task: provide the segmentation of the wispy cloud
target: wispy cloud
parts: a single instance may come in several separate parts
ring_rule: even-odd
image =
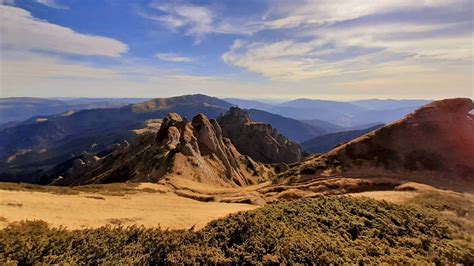
[[[237,40],[222,57],[224,62],[264,76],[273,80],[291,80],[296,81],[353,72],[365,71],[369,74],[379,67],[387,63],[393,64],[402,63],[404,68],[423,69],[429,66],[433,69],[444,69],[455,60],[459,64],[473,63],[472,46],[472,21],[434,21],[394,19],[394,15],[387,21],[382,20],[365,22],[352,20],[376,14],[388,14],[402,10],[414,14],[421,8],[447,12],[451,10],[460,10],[467,2],[460,0],[455,2],[444,0],[418,1],[406,1],[369,1],[353,3],[350,9],[351,1],[306,1],[301,5],[282,5],[272,12],[285,17],[278,19],[268,19],[265,26],[282,31],[289,28],[283,39],[270,41],[266,40],[258,41],[259,35],[253,36],[254,41]],[[354,23],[340,23],[349,19]]]
[[[69,7],[65,5],[60,4],[57,0],[36,0],[36,2],[52,8],[59,9],[69,9]]]
[[[95,7],[112,13],[106,18],[110,25],[130,22],[131,27],[95,27],[93,22],[84,24],[77,19],[82,12],[74,1],[54,0],[37,0],[51,7],[67,3],[71,9],[66,12],[52,12],[57,20],[75,12],[67,27],[53,24],[39,4],[28,4],[24,1],[0,0],[1,6],[1,96],[56,96],[60,95],[91,96],[160,96],[199,92],[222,96],[247,97],[258,91],[274,97],[352,97],[437,97],[472,96],[473,49],[472,44],[472,0],[402,0],[392,1],[366,0],[293,0],[247,1],[243,4],[224,1],[155,1],[152,5],[133,2],[130,17],[125,16],[123,5],[113,5],[106,1]],[[87,34],[89,27],[95,28],[89,32],[103,32],[110,29],[110,36],[127,36],[130,46],[114,38]],[[197,47],[183,40],[179,35],[188,36],[201,46]],[[47,19],[34,18],[37,11]],[[73,29],[80,24],[81,33]],[[151,20],[143,24],[143,17]],[[169,66],[165,70],[160,65]],[[141,17],[133,16],[140,12]]]
[[[263,29],[263,24],[255,21],[249,21],[244,17],[226,17],[206,6],[201,6],[189,4],[169,4],[153,3],[151,5],[152,9],[157,10],[162,13],[158,15],[149,13],[141,13],[142,16],[149,19],[157,21],[174,31],[183,30],[186,36],[191,36],[195,39],[195,43],[198,44],[209,34],[221,34],[244,35],[250,35]]]
[[[2,14],[1,18],[0,29],[1,34],[0,43],[2,49],[29,50],[38,50],[62,53],[84,55],[94,55],[116,57],[121,55],[128,50],[128,46],[120,41],[107,37],[88,35],[79,33],[69,28],[50,23],[46,21],[34,18],[31,13],[23,9],[9,6],[1,5],[0,8]]]
[[[173,53],[159,53],[154,56],[163,61],[176,62],[191,62],[195,60],[193,58],[180,55]]]
[[[429,0],[419,1],[405,0],[387,1],[369,0],[365,1],[355,0],[321,0],[317,1],[305,0],[286,1],[280,0],[273,6],[272,11],[267,17],[268,19],[263,22],[266,27],[272,29],[292,28],[304,25],[321,25],[356,19],[362,17],[372,15],[378,15],[400,11],[413,11],[418,9],[435,8],[443,7],[444,8],[450,8],[451,6],[460,4],[470,0]]]
[[[309,54],[323,44],[316,42],[299,43],[289,40],[270,43],[259,42],[255,43],[246,43],[237,39],[228,52],[224,54],[222,58],[226,63],[244,68],[250,71],[261,74],[271,79],[280,80],[299,80],[338,73],[335,65],[329,64],[325,64],[316,57],[310,57]]]
[[[212,28],[214,17],[213,13],[207,8],[203,6],[187,5],[182,5],[160,4],[155,3],[150,6],[165,13],[167,15],[151,17],[161,22],[172,30],[186,27],[186,34],[195,37],[197,42],[201,41],[205,35],[213,31]]]

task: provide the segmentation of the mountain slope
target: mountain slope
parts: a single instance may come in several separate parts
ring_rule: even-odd
[[[351,126],[350,121],[350,117],[355,113],[367,110],[363,108],[350,103],[330,101],[305,99],[299,99],[283,103],[269,109],[267,111],[288,117],[300,120],[305,120],[318,119],[326,121],[330,121],[339,125],[346,126]]]
[[[67,111],[71,107],[62,101],[50,99],[20,97],[18,98],[0,98],[0,124],[26,119],[36,115],[48,115],[55,114]]]
[[[345,131],[326,134],[314,138],[306,141],[300,144],[303,150],[309,153],[324,153],[330,151],[336,145],[344,143],[361,136],[379,128],[383,126],[383,123],[369,128],[359,130]]]
[[[243,109],[251,109],[266,110],[272,107],[273,105],[254,100],[246,100],[234,98],[224,98],[224,100]]]
[[[469,113],[474,106],[471,99],[463,98],[436,101],[424,106],[400,120],[364,135],[336,148],[325,155],[302,162],[289,171],[285,176],[293,176],[293,183],[329,175],[362,176],[385,176],[389,175],[447,188],[464,191],[474,191],[474,133],[474,115]]]
[[[328,133],[335,132],[339,132],[347,130],[347,127],[345,127],[332,123],[323,120],[317,119],[313,119],[309,120],[302,120],[300,121],[311,126],[323,129]]]
[[[263,122],[271,125],[276,129],[283,135],[288,138],[294,141],[299,142],[327,133],[325,128],[316,126],[308,125],[300,121],[264,111],[253,109],[249,109],[244,111],[249,115],[251,120],[259,122]]]

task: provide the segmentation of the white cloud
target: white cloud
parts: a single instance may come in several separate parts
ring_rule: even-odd
[[[159,4],[154,4],[150,5],[154,8],[163,12],[167,12],[167,15],[161,16],[149,17],[155,19],[161,22],[171,29],[175,29],[183,27],[187,27],[186,34],[195,37],[198,42],[202,40],[206,34],[212,32],[213,15],[211,11],[207,8],[202,6],[186,5],[172,5],[168,4],[164,5]]]
[[[424,69],[429,65],[433,68],[442,68],[455,61],[459,63],[473,63],[472,44],[472,36],[464,30],[456,33],[457,29],[470,26],[464,23],[430,24],[421,24],[392,22],[376,24],[354,25],[347,27],[320,26],[316,28],[306,29],[298,32],[295,37],[275,42],[245,42],[238,40],[232,46],[222,57],[224,62],[257,73],[274,80],[300,80],[351,72],[362,71],[370,72],[388,62],[392,64],[402,62],[405,67]],[[451,34],[431,34],[438,31],[451,32]]]
[[[128,48],[126,44],[111,38],[78,33],[69,28],[50,23],[32,17],[31,13],[23,9],[9,6],[1,5],[0,10],[2,14],[0,26],[1,32],[0,44],[3,49],[26,50],[38,50],[62,53],[84,55],[95,55],[116,57],[126,52]]]
[[[2,83],[7,83],[11,81],[14,83],[18,81],[35,80],[35,81],[48,79],[81,78],[89,79],[94,78],[107,78],[105,79],[118,77],[118,72],[108,69],[100,68],[96,68],[85,65],[64,62],[57,58],[41,56],[31,53],[11,58],[3,58],[0,71]],[[9,86],[1,86],[6,88]]]
[[[370,15],[378,15],[392,12],[420,10],[430,8],[458,9],[469,4],[468,0],[422,0],[418,1],[408,0],[389,0],[385,1],[375,0],[362,1],[358,0],[297,0],[293,1],[281,0],[269,1],[270,7],[261,17],[247,17],[241,14],[220,14],[207,6],[202,6],[186,4],[167,4],[155,3],[150,6],[166,14],[160,15],[141,14],[146,17],[160,22],[172,30],[184,29],[185,34],[194,37],[197,43],[201,41],[209,34],[221,34],[252,35],[263,30],[276,30],[294,28],[311,25],[315,26],[326,25],[338,22],[351,20]]]
[[[322,45],[319,41],[299,43],[289,40],[269,44],[265,43],[244,43],[241,41],[234,42],[231,50],[223,55],[223,59],[226,63],[244,68],[253,72],[259,73],[271,79],[280,80],[299,80],[318,77],[328,75],[332,75],[338,72],[337,68],[334,64],[324,63],[315,57],[309,57],[310,53]]]
[[[228,87],[232,85],[235,89],[238,85],[217,77],[201,75],[195,75],[176,70],[164,69],[155,66],[152,59],[147,62],[135,59],[120,59],[120,64],[96,66],[83,62],[64,60],[60,55],[47,55],[22,51],[8,51],[2,54],[0,65],[0,97],[28,96],[45,97],[73,96],[84,97],[122,97],[139,97],[159,97],[190,93],[201,93]]]
[[[314,0],[287,1],[281,0],[272,10],[273,19],[269,19],[263,23],[268,28],[273,29],[292,28],[307,24],[314,24],[318,25],[350,20],[370,15],[408,10],[412,11],[417,9],[428,8],[450,8],[465,3],[469,0],[422,0],[418,1],[408,0],[387,0],[383,1],[377,0],[367,0],[363,1],[357,0],[324,0],[312,1]]]
[[[257,21],[249,21],[244,17],[236,17],[228,18],[218,14],[209,7],[186,4],[161,4],[155,3],[150,6],[154,9],[166,13],[163,15],[152,15],[148,13],[140,14],[146,18],[158,21],[173,31],[184,30],[185,35],[194,37],[196,44],[200,43],[207,35],[212,34],[250,35],[263,29],[263,24]]]
[[[46,6],[57,9],[69,9],[69,7],[61,4],[56,1],[58,0],[37,0],[35,1]]]
[[[176,62],[190,62],[194,61],[194,59],[189,57],[184,56],[172,53],[159,53],[154,56],[163,61]]]

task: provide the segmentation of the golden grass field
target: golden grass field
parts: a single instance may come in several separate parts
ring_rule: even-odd
[[[163,228],[176,229],[202,228],[210,221],[236,212],[249,210],[257,208],[262,205],[239,203],[228,203],[216,201],[205,202],[193,199],[189,195],[183,194],[164,185],[148,183],[95,185],[69,188],[65,187],[41,186],[21,184],[0,183],[0,228],[4,228],[10,223],[23,220],[42,220],[54,226],[64,226],[70,229],[95,228],[108,224],[117,225],[143,225],[147,227],[155,227],[159,225]],[[347,194],[356,197],[367,197],[402,204],[411,200],[422,193],[429,192],[442,193],[448,195],[457,193],[439,190],[429,186],[416,183],[405,183],[399,190],[387,191],[372,191]],[[231,195],[239,192],[248,193],[249,188],[217,189],[213,192]],[[196,190],[205,189],[197,187]]]

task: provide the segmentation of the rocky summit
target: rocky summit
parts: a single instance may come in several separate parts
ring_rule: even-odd
[[[246,112],[236,107],[231,107],[228,112],[217,119],[222,129],[223,135],[231,140],[240,153],[247,155],[260,162],[267,163],[293,163],[298,161],[302,158],[300,147],[296,144],[277,132],[270,124],[261,123],[252,121]]]
[[[151,133],[138,137],[137,141],[128,147],[92,161],[80,171],[72,173],[68,176],[56,178],[54,183],[60,185],[73,185],[97,183],[105,183],[131,181],[142,182],[172,182],[176,178],[183,178],[191,181],[226,187],[250,185],[266,180],[270,175],[270,171],[266,167],[246,156],[240,154],[228,138],[223,137],[221,126],[213,119],[209,119],[203,114],[196,115],[191,122],[175,113],[170,113],[163,120],[160,128],[156,134]]]

